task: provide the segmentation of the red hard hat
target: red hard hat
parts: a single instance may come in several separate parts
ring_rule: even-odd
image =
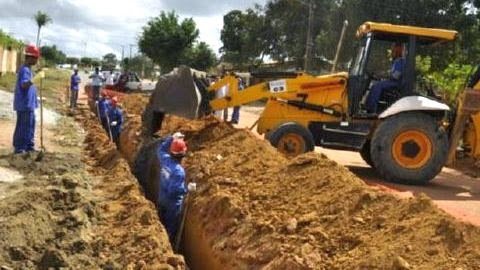
[[[180,156],[184,156],[185,155],[187,151],[187,147],[186,142],[182,139],[174,139],[171,144],[170,149],[171,154]]]
[[[34,45],[27,45],[25,49],[25,55],[30,56],[37,58],[41,57],[40,56],[40,52],[38,48]]]

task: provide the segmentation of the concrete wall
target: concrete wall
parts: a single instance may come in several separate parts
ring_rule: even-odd
[[[15,73],[17,71],[18,67],[19,60],[20,54],[17,50],[13,49],[10,50],[1,46],[0,47],[0,74],[11,72]]]

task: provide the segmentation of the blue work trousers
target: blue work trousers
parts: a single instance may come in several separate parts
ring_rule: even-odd
[[[72,108],[72,109],[77,107],[78,94],[78,90],[71,90],[70,95],[71,93],[70,100],[70,108]]]
[[[398,87],[400,82],[396,81],[390,80],[385,80],[379,82],[374,85],[371,91],[368,96],[366,104],[367,110],[370,113],[377,113],[378,103],[380,99],[381,95],[385,89],[388,89],[394,87]]]
[[[168,202],[161,204],[159,208],[161,221],[167,231],[171,243],[174,243],[175,239],[180,223],[182,208],[183,202],[173,201],[168,201]]]
[[[93,94],[93,99],[96,101],[100,100],[99,99],[101,88],[101,86],[92,86]]]
[[[233,108],[233,112],[231,118],[231,122],[233,123],[237,123],[239,122],[240,114],[240,106],[236,106]]]
[[[117,126],[113,127],[109,127],[111,128],[112,138],[112,139],[117,146],[119,146],[119,141],[120,137],[121,127]]]
[[[33,151],[34,149],[35,120],[35,114],[33,110],[26,111],[17,111],[17,118],[16,125],[13,137],[14,152],[17,153]]]

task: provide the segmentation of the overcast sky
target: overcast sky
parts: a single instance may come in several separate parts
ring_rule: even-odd
[[[217,53],[222,44],[220,40],[220,32],[223,26],[223,15],[233,9],[244,9],[252,6],[256,3],[263,5],[267,0],[129,0],[0,0],[0,29],[28,43],[35,43],[37,27],[32,17],[39,9],[52,17],[53,23],[42,29],[41,39],[43,44],[51,45],[55,44],[68,55],[79,57],[100,57],[110,52],[114,52],[120,58],[123,44],[125,56],[129,56],[131,43],[133,55],[137,50],[137,38],[142,28],[150,18],[157,16],[162,11],[168,11],[175,10],[182,18],[193,17],[200,31],[199,41],[206,41]]]

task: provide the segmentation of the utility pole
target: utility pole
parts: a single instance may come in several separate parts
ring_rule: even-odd
[[[120,63],[121,64],[121,68],[124,69],[123,58],[124,60],[124,47],[125,47],[124,45],[120,45],[122,49]]]
[[[132,47],[136,45],[133,44],[129,44],[130,54],[129,55],[129,59],[133,58],[132,57]]]
[[[335,72],[339,57],[342,47],[346,31],[346,30],[348,26],[348,20],[345,20],[343,24],[343,25],[339,41],[338,43],[336,52],[335,57],[333,63],[331,72],[333,73]]]
[[[308,6],[309,10],[308,21],[307,31],[306,46],[305,52],[304,67],[305,72],[308,72],[310,65],[310,60],[312,57],[312,35],[313,19],[313,15],[314,7],[313,0],[310,0]]]

